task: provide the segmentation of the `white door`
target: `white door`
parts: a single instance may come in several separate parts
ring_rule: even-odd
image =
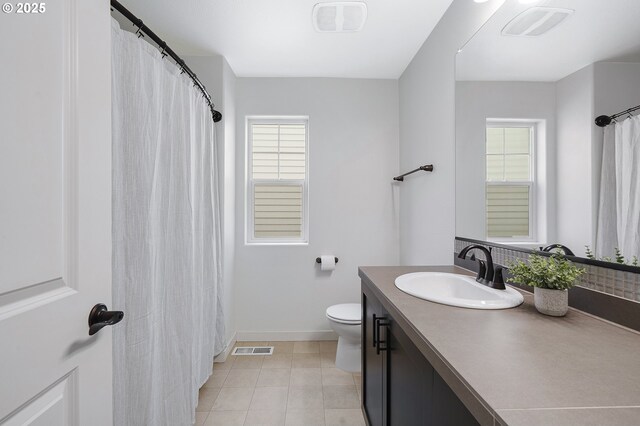
[[[112,425],[112,383],[111,326],[92,336],[88,335],[88,314],[96,303],[111,305],[111,153],[110,106],[110,12],[107,0],[58,0],[41,3],[19,3],[15,0],[1,0],[0,25],[0,425]]]

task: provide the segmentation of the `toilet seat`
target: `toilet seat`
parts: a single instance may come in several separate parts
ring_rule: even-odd
[[[330,306],[326,311],[326,315],[329,319],[339,323],[351,325],[357,325],[361,324],[361,304],[357,303],[350,303],[346,304],[342,304]]]

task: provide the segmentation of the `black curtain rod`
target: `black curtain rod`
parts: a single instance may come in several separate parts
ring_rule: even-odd
[[[640,105],[637,106],[633,107],[619,113],[615,114],[611,116],[601,115],[595,119],[595,124],[601,127],[605,127],[612,123],[615,119],[628,114],[631,118],[631,113],[635,111],[640,110]]]
[[[417,168],[413,170],[403,174],[399,176],[394,177],[393,180],[402,182],[403,181],[405,176],[412,174],[419,171],[432,172],[433,170],[433,165],[425,165]]]
[[[156,43],[161,50],[163,56],[170,56],[182,70],[185,73],[190,77],[194,84],[202,93],[211,111],[213,121],[217,123],[222,120],[222,115],[219,111],[215,110],[215,106],[211,99],[211,97],[204,86],[193,71],[187,66],[183,59],[178,56],[165,42],[143,23],[143,21],[137,17],[116,0],[111,0],[110,3],[112,8],[116,10],[134,24],[138,29],[137,33],[140,35],[143,33]]]

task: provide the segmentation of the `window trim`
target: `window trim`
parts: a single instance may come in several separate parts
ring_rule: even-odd
[[[536,188],[538,183],[537,166],[538,120],[530,119],[487,119],[485,126],[485,145],[484,166],[485,188],[485,234],[487,241],[491,241],[509,244],[520,243],[529,243],[536,242],[538,237],[537,220],[537,208],[538,201]],[[530,131],[530,179],[526,181],[491,181],[487,180],[487,159],[486,144],[487,142],[486,129],[491,128],[507,128],[510,127],[528,127]],[[486,213],[486,205],[487,197],[486,187],[490,185],[499,186],[516,185],[529,186],[529,236],[501,237],[489,237],[488,232],[488,219]]]
[[[283,245],[292,246],[309,244],[309,158],[309,133],[310,125],[308,116],[250,116],[245,116],[245,230],[245,245],[266,246]],[[253,167],[252,144],[252,124],[305,124],[305,176],[304,180],[252,179],[251,175]],[[288,237],[276,238],[256,238],[254,234],[254,188],[256,184],[273,185],[288,185],[293,186],[302,185],[302,236],[297,238]]]

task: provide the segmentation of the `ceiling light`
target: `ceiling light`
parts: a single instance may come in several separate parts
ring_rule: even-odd
[[[319,3],[314,6],[313,11],[313,18],[314,28],[319,32],[356,32],[361,30],[365,23],[367,16],[367,5],[363,2],[329,2],[327,3]]]
[[[490,0],[474,0],[475,3],[485,3]]]
[[[540,0],[519,0],[519,3],[522,4],[530,4],[538,2]]]

